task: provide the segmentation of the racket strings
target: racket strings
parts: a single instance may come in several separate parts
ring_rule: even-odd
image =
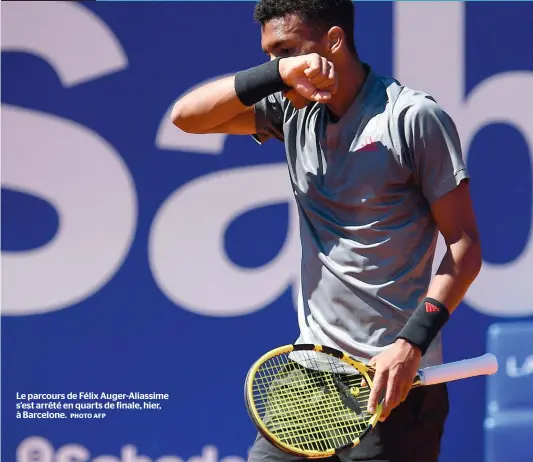
[[[367,387],[361,388],[361,375],[349,374],[342,363],[325,354],[320,354],[321,360],[317,361],[318,352],[299,351],[297,357],[298,363],[292,360],[286,352],[268,359],[257,371],[253,383],[253,396],[255,407],[267,429],[280,441],[297,448],[309,451],[326,451],[341,447],[352,442],[367,428],[371,416],[366,410],[370,389]],[[348,406],[354,402],[357,407]]]
[[[342,421],[338,415],[332,414],[329,419],[324,417],[323,412],[306,412],[305,406],[297,406],[297,410],[302,411],[300,418],[296,417],[293,418],[293,423],[300,423],[304,422],[308,425],[314,423],[318,430],[322,430],[322,434],[320,436],[320,440],[326,438],[330,439],[335,437],[335,435],[331,430],[332,427],[336,427],[336,430],[342,430],[345,434],[347,430],[358,430],[356,429],[351,429],[345,425],[342,425]],[[296,431],[285,431],[285,436],[295,443],[294,438],[289,437],[298,437],[300,428]],[[331,399],[327,400],[323,400],[323,404],[327,406],[331,406],[335,404]],[[332,385],[331,380],[326,383],[322,380],[321,386],[331,387]],[[307,438],[307,443],[313,443],[320,442],[315,438]],[[339,445],[341,441],[336,441],[335,444]],[[282,411],[285,409],[276,409],[276,411]],[[322,419],[317,422],[316,418]],[[326,446],[323,444],[319,446]],[[314,378],[316,379],[316,373]]]

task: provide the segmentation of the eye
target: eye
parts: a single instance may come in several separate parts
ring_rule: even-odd
[[[294,48],[290,47],[292,48],[280,48],[279,51],[279,55],[282,56],[290,56],[294,55]]]

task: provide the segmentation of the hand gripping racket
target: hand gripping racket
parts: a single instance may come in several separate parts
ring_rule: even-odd
[[[374,369],[338,350],[325,346],[308,344],[282,346],[267,353],[257,360],[249,370],[245,384],[245,399],[250,417],[262,435],[277,447],[288,453],[309,458],[327,457],[356,446],[372,430],[379,420],[382,410],[382,402],[379,403],[374,414],[367,413],[367,409]],[[494,374],[498,368],[497,360],[491,353],[479,357],[421,369],[413,381],[413,387],[424,386],[477,376]],[[367,386],[360,386],[363,378]]]

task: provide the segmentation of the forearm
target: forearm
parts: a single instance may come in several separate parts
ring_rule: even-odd
[[[449,244],[447,251],[425,297],[421,302],[398,335],[397,339],[405,340],[409,343],[418,347],[424,355],[434,338],[444,326],[452,313],[457,307],[481,268],[481,248],[478,240],[464,236]]]
[[[231,76],[211,82],[200,87],[187,94],[175,103],[172,113],[172,122],[179,128],[186,132],[195,133],[200,133],[222,124],[226,122],[247,110],[247,107],[241,103],[235,91],[235,76]]]
[[[173,123],[184,131],[192,133],[206,133],[231,121],[244,115],[247,120],[245,125],[249,126],[251,121],[255,121],[254,117],[254,105],[266,97],[281,90],[291,89],[284,81],[279,69],[279,58],[246,70],[238,72],[236,75],[218,80],[202,86],[186,95],[175,104],[172,114]],[[286,73],[288,79],[291,74],[289,65]]]
[[[444,305],[448,310],[450,314],[454,311],[461,301],[472,283],[475,279],[480,271],[482,259],[481,252],[481,247],[479,241],[464,236],[463,238],[448,246],[447,251],[429,288],[428,287],[427,297],[435,299]]]

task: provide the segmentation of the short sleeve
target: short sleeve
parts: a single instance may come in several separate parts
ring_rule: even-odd
[[[427,96],[408,106],[403,114],[405,116],[403,122],[404,138],[416,179],[429,203],[432,203],[452,190],[464,180],[470,178],[463,159],[460,139],[456,126],[449,114],[434,100]]]
[[[284,141],[283,126],[284,115],[283,104],[284,99],[280,93],[274,93],[254,105],[256,125],[256,133],[251,136],[260,144],[272,138]]]

